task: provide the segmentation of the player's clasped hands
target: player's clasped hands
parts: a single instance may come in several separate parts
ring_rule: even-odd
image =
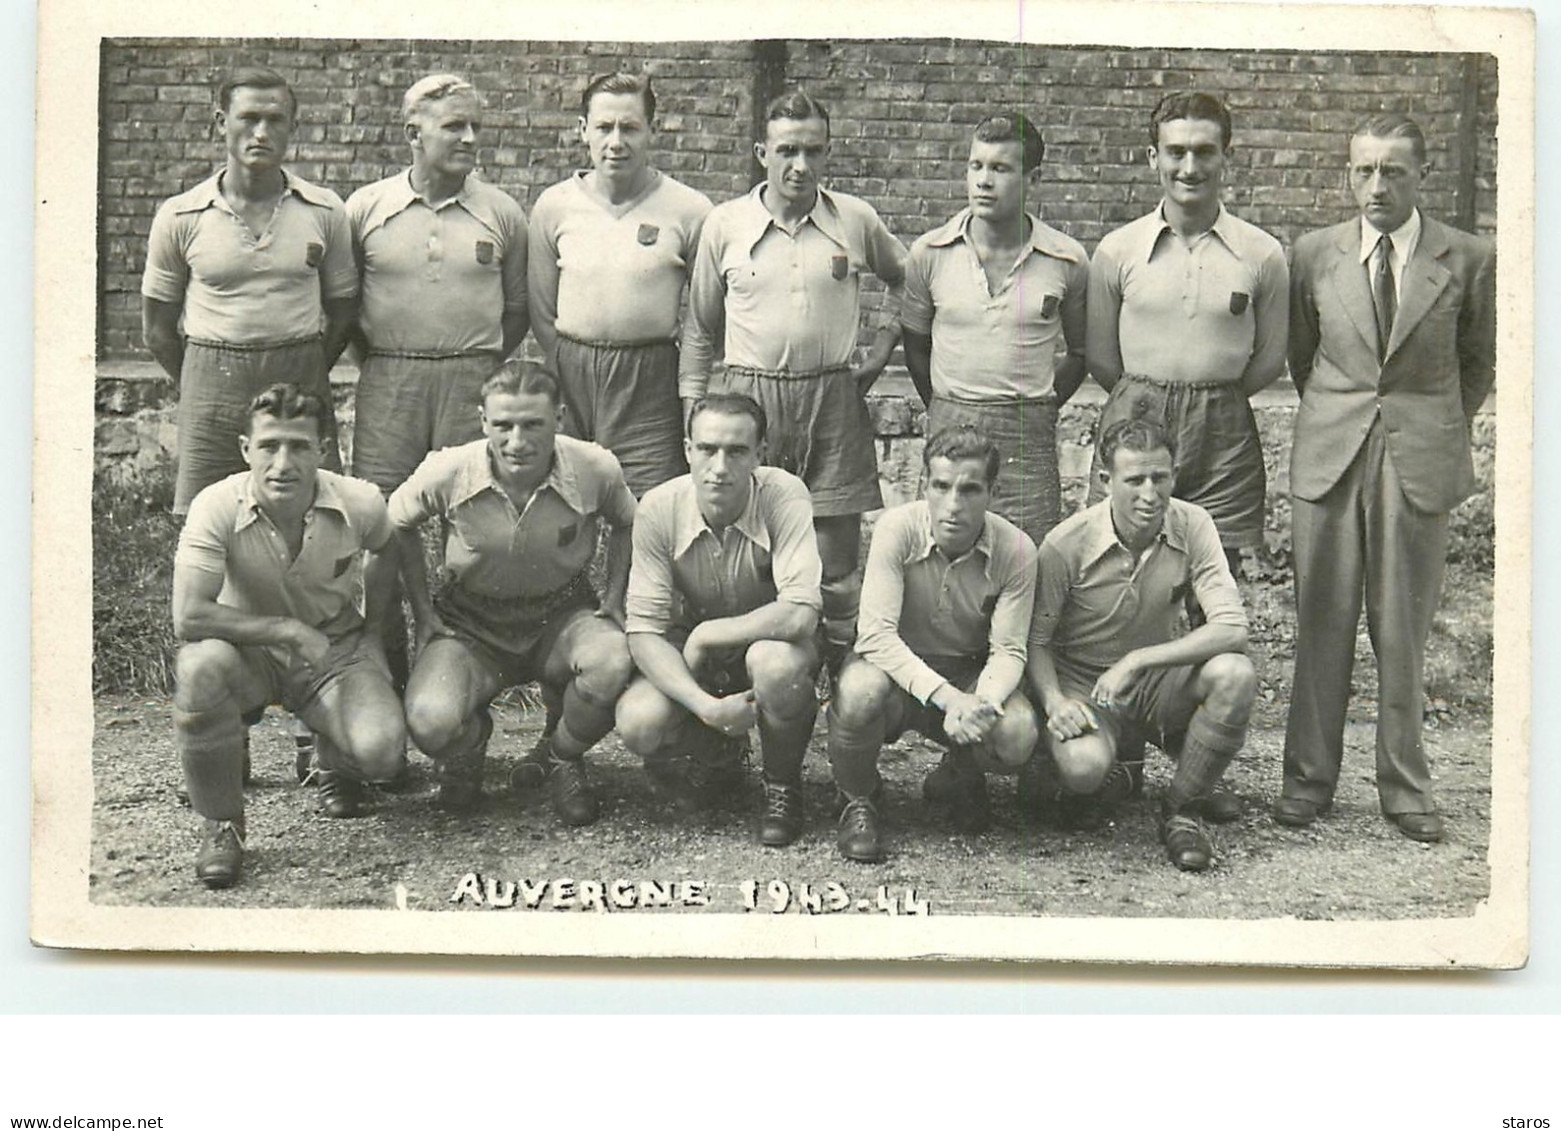
[[[949,738],[956,743],[972,745],[980,742],[994,726],[1001,715],[1000,708],[981,696],[962,692],[953,692],[945,710],[944,729]]]
[[[744,734],[757,724],[757,710],[754,692],[750,689],[714,699],[708,707],[698,715],[702,723],[724,735],[731,736]]]

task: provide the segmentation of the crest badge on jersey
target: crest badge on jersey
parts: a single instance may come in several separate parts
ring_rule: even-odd
[[[831,273],[833,278],[837,280],[844,280],[849,272],[849,261],[847,256],[841,255],[831,256]]]
[[[1059,296],[1052,294],[1048,294],[1044,296],[1041,308],[1041,315],[1043,319],[1051,319],[1056,317],[1060,304]]]
[[[1250,298],[1248,294],[1241,292],[1233,292],[1230,297],[1229,306],[1230,314],[1239,316],[1247,310],[1249,304]]]
[[[322,243],[310,241],[306,246],[306,266],[310,268],[318,267],[323,260],[324,248]]]
[[[495,247],[492,241],[478,240],[475,245],[475,254],[477,263],[485,266],[493,263],[495,255]]]
[[[637,235],[638,243],[645,246],[651,246],[657,243],[659,236],[659,226],[647,223],[641,223],[638,228]]]

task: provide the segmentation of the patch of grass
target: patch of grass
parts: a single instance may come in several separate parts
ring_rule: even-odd
[[[1456,567],[1463,566],[1488,576],[1494,572],[1495,519],[1493,490],[1486,486],[1454,509],[1449,516],[1448,545],[1449,582]]]
[[[173,687],[172,659],[176,645],[170,615],[172,561],[180,525],[171,513],[175,470],[171,461],[155,467],[131,482],[100,475],[94,483],[92,514],[93,556],[93,694],[167,695]]]
[[[1461,711],[1488,717],[1491,708],[1494,650],[1493,623],[1493,573],[1490,541],[1481,548],[1477,537],[1468,539],[1464,550],[1450,553],[1441,603],[1433,618],[1424,671],[1428,718],[1437,718]]]

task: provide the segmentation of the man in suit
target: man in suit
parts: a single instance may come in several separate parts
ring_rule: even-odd
[[[1349,140],[1349,178],[1360,216],[1298,239],[1293,256],[1289,350],[1291,372],[1301,396],[1291,463],[1298,630],[1295,679],[1285,743],[1283,788],[1272,812],[1278,823],[1304,828],[1329,810],[1339,774],[1356,630],[1364,590],[1368,626],[1379,669],[1377,781],[1382,811],[1405,836],[1424,842],[1443,838],[1421,736],[1424,649],[1443,578],[1448,512],[1474,489],[1469,425],[1494,381],[1494,248],[1489,241],[1443,226],[1418,211],[1418,191],[1429,170],[1422,130],[1409,118],[1390,114],[1364,122]]]

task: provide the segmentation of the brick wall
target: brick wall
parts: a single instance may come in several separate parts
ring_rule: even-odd
[[[403,169],[410,159],[399,116],[402,93],[421,76],[446,71],[464,75],[483,91],[488,101],[480,160],[482,175],[530,207],[543,190],[587,161],[576,131],[579,92],[591,75],[612,70],[650,71],[656,80],[661,167],[719,201],[749,188],[754,46],[748,43],[630,45],[609,43],[266,40],[249,45],[181,40],[105,41],[102,51],[101,98],[99,353],[114,356],[140,351],[139,283],[150,221],[161,200],[204,179],[223,158],[212,123],[212,92],[222,73],[240,61],[273,67],[291,80],[301,103],[289,167],[346,198],[354,189]]]
[[[417,77],[442,70],[465,74],[489,95],[482,173],[526,203],[585,161],[574,132],[578,91],[591,74],[614,69],[648,70],[657,78],[660,167],[722,201],[748,188],[755,171],[749,154],[755,105],[781,82],[804,84],[830,106],[835,122],[831,183],[871,200],[907,244],[963,204],[962,167],[973,122],[1004,107],[1023,108],[1040,124],[1047,141],[1044,215],[1092,249],[1103,233],[1151,208],[1159,193],[1143,155],[1147,114],[1165,90],[1194,85],[1226,93],[1236,121],[1229,201],[1234,210],[1289,243],[1302,231],[1338,220],[1353,210],[1343,181],[1344,135],[1360,117],[1386,109],[1411,113],[1426,129],[1435,170],[1423,192],[1430,213],[1487,233],[1495,229],[1496,67],[1491,57],[1443,54],[1369,54],[1088,48],[940,40],[615,44],[608,43],[271,40],[255,41],[105,40],[102,50],[98,344],[103,356],[125,356],[139,351],[139,280],[148,226],[159,201],[207,176],[221,156],[210,122],[213,80],[239,60],[272,66],[293,79],[301,102],[292,167],[342,194],[403,167],[408,158],[399,123],[399,96]]]

